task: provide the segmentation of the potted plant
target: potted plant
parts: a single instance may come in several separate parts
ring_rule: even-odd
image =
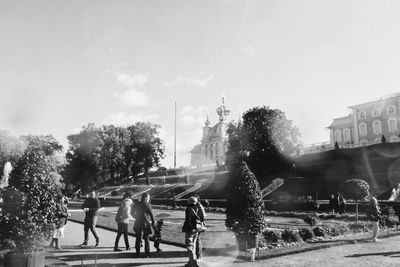
[[[44,250],[44,242],[50,235],[54,228],[56,219],[56,207],[54,200],[59,191],[54,181],[53,176],[56,170],[56,165],[52,158],[55,151],[62,148],[55,142],[49,142],[49,138],[35,138],[31,137],[30,143],[14,169],[11,173],[9,183],[3,193],[3,203],[0,220],[0,225],[1,247],[9,251],[5,256],[5,266],[44,266],[45,261]]]
[[[239,251],[245,251],[248,249],[257,247],[258,235],[264,231],[267,225],[262,210],[261,192],[258,181],[245,162],[243,160],[234,172],[235,178],[228,198],[226,212],[226,223],[227,228],[235,233],[238,244]]]

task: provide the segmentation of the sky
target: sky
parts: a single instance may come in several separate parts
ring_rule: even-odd
[[[258,0],[140,0],[0,0],[0,128],[16,136],[27,134],[52,134],[67,149],[67,136],[78,132],[85,125],[93,122],[97,126],[113,124],[124,126],[141,121],[148,121],[161,126],[160,132],[166,146],[166,156],[162,163],[165,167],[173,167],[174,139],[174,103],[177,102],[177,166],[187,166],[190,162],[190,150],[202,139],[202,129],[208,113],[212,126],[219,121],[216,111],[224,95],[226,106],[232,110],[228,120],[238,120],[241,114],[250,108],[263,105],[282,110],[300,131],[302,143],[307,144],[329,141],[329,133],[326,128],[334,118],[349,115],[348,107],[400,91],[400,15],[400,1],[337,0],[333,1],[309,0],[286,0],[280,1]]]

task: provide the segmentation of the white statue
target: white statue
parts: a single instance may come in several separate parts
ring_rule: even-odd
[[[8,186],[8,184],[9,176],[12,170],[12,166],[10,162],[6,162],[4,166],[3,173],[3,175],[0,181],[0,188],[3,188]]]

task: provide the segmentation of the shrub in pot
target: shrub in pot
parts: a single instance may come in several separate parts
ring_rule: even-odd
[[[43,250],[45,241],[49,236],[54,228],[56,219],[56,206],[54,202],[55,197],[59,193],[58,188],[54,181],[54,176],[57,166],[52,155],[62,147],[51,137],[30,137],[30,142],[26,150],[14,169],[11,173],[8,187],[5,188],[3,195],[3,207],[1,211],[0,224],[1,248],[11,251],[5,256],[5,266],[29,266],[29,264],[34,264],[31,266],[44,266],[44,255]]]
[[[258,181],[245,162],[241,161],[233,172],[235,176],[232,187],[227,201],[226,216],[225,224],[229,230],[233,231],[236,235],[240,251],[244,251],[248,248],[252,248],[256,247],[257,241],[257,235],[263,232],[267,225],[262,210],[261,192]]]

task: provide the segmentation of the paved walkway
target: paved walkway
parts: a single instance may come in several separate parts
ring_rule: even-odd
[[[100,239],[100,246],[94,249],[95,240],[89,231],[89,248],[80,248],[79,246],[83,241],[83,225],[81,224],[69,221],[65,229],[65,237],[60,240],[60,244],[64,250],[58,251],[59,250],[47,249],[50,254],[46,259],[46,266],[65,266],[65,264],[72,266],[116,266],[120,267],[137,266],[159,267],[164,266],[184,266],[188,259],[186,249],[169,245],[161,244],[162,253],[157,254],[151,241],[151,251],[150,258],[134,258],[134,250],[129,251],[117,252],[113,251],[116,234],[115,232],[98,228],[97,229]],[[206,256],[201,266],[230,266],[237,258],[230,256]],[[131,246],[134,245],[135,237],[130,236],[129,239]],[[125,246],[122,236],[119,245],[122,250]]]
[[[258,261],[260,262],[248,262],[236,259],[233,252],[229,255],[205,255],[204,260],[200,266],[220,267],[239,266],[320,266],[328,267],[331,266],[355,266],[359,267],[376,266],[400,266],[400,235],[387,238],[383,238],[378,242],[361,241],[351,244],[333,247],[274,258]],[[50,254],[46,259],[47,266],[65,266],[65,264],[72,266],[115,266],[119,267],[138,266],[158,267],[163,266],[183,266],[187,261],[186,250],[183,248],[161,244],[163,252],[159,254],[155,253],[152,246],[151,258],[134,258],[134,251],[113,252],[113,246],[116,234],[115,232],[98,228],[98,232],[101,239],[99,248],[89,247],[83,249],[79,247],[83,240],[83,225],[78,223],[68,222],[65,232],[67,236],[60,241],[63,251],[49,250]],[[89,245],[94,245],[94,240],[90,232],[90,238]],[[130,242],[133,246],[135,238],[130,236]],[[120,241],[120,248],[124,247],[123,237]],[[386,235],[384,231],[382,234]]]

